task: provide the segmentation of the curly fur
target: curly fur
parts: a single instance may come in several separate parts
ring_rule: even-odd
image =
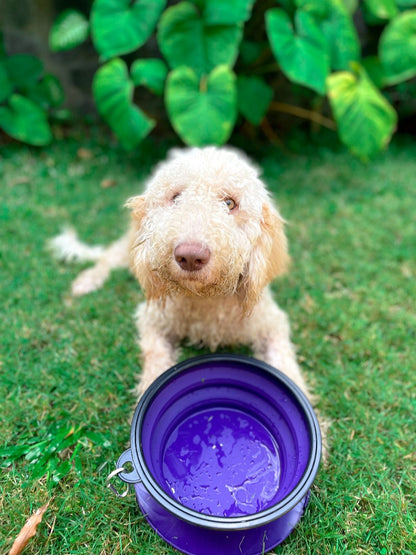
[[[288,269],[289,259],[283,219],[273,204],[256,167],[239,152],[226,148],[206,147],[171,151],[167,160],[157,167],[148,181],[144,194],[130,199],[127,204],[132,213],[132,225],[127,234],[101,253],[95,266],[83,272],[73,284],[73,293],[79,295],[100,287],[114,267],[126,265],[129,259],[131,269],[145,291],[146,301],[138,307],[136,315],[143,365],[137,391],[140,395],[159,374],[177,362],[180,343],[185,338],[193,344],[203,344],[214,350],[220,345],[246,344],[252,347],[254,355],[284,372],[307,393],[307,387],[297,364],[287,317],[273,300],[268,284]],[[179,245],[193,246],[206,254],[208,259],[196,270],[184,269],[175,257],[175,250]],[[67,249],[66,257],[74,257]]]

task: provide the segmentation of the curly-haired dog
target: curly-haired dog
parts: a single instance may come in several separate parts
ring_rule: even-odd
[[[54,240],[54,248],[62,256],[97,260],[96,265],[79,275],[73,285],[73,294],[80,295],[101,287],[113,267],[129,265],[146,293],[146,302],[138,306],[137,320],[143,363],[140,382],[137,391],[140,395],[155,378],[177,361],[180,342],[185,338],[193,344],[203,344],[213,349],[220,345],[246,344],[252,347],[254,355],[284,372],[307,394],[307,388],[295,358],[287,316],[272,299],[268,284],[287,269],[289,260],[283,220],[272,203],[257,170],[245,157],[233,150],[225,148],[207,147],[171,151],[168,160],[159,165],[149,180],[144,194],[130,199],[126,204],[132,210],[133,222],[128,233],[107,248],[83,246],[70,232]]]

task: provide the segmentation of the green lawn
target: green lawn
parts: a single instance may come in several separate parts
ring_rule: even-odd
[[[105,243],[118,237],[127,225],[123,201],[140,190],[140,182],[155,162],[163,156],[166,148],[147,143],[139,155],[124,154],[101,139],[72,135],[41,151],[18,145],[2,146],[0,161],[1,191],[0,215],[1,337],[0,382],[0,447],[8,446],[9,457],[3,458],[0,497],[0,551],[6,553],[29,514],[51,499],[49,508],[25,554],[172,554],[176,552],[156,536],[140,515],[133,494],[119,501],[105,487],[105,479],[129,440],[129,420],[135,402],[130,392],[139,366],[132,313],[142,294],[133,278],[125,271],[116,272],[102,290],[74,301],[69,295],[70,284],[81,268],[55,262],[45,248],[46,241],[68,223],[74,226],[85,241]],[[414,554],[416,550],[415,509],[416,487],[415,423],[416,419],[415,335],[416,223],[416,145],[402,140],[367,166],[338,149],[313,145],[292,156],[270,149],[257,158],[287,220],[293,263],[290,273],[275,284],[276,298],[292,319],[293,335],[304,371],[320,397],[319,410],[331,420],[329,462],[319,473],[313,488],[310,505],[300,524],[284,544],[275,549],[275,554]],[[18,457],[20,446],[31,458]]]

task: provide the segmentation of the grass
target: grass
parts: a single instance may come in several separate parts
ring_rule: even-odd
[[[13,462],[5,460],[0,484],[0,550],[7,551],[28,516],[51,498],[51,504],[36,535],[25,550],[29,554],[175,554],[145,523],[132,495],[118,501],[105,487],[105,478],[128,443],[130,414],[134,400],[129,393],[139,366],[132,312],[143,294],[127,271],[116,272],[101,291],[73,301],[68,294],[70,284],[80,268],[56,263],[45,249],[46,241],[70,222],[86,241],[105,243],[117,238],[126,226],[122,202],[138,190],[151,165],[164,155],[167,146],[147,143],[139,155],[128,155],[108,146],[106,139],[73,134],[46,149],[37,150],[19,145],[3,146],[0,161],[1,190],[0,223],[1,304],[4,312],[1,321],[0,396],[0,446],[19,447],[31,441],[51,455],[49,474],[35,477],[40,465],[22,457]],[[274,285],[277,301],[290,313],[294,339],[304,371],[320,396],[319,410],[331,419],[329,463],[318,473],[307,512],[292,535],[273,552],[277,554],[412,554],[416,552],[415,508],[416,486],[415,419],[415,281],[416,145],[399,140],[367,166],[340,150],[312,145],[291,156],[269,151],[257,158],[287,220],[293,263],[291,272]],[[64,429],[75,438],[76,447],[65,440],[53,447],[53,442]]]

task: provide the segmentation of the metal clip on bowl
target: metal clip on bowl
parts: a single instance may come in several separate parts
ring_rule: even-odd
[[[107,487],[118,497],[122,498],[127,496],[130,490],[130,484],[132,484],[140,482],[139,476],[134,468],[131,472],[127,472],[124,465],[128,464],[132,465],[131,449],[128,449],[120,456],[118,460],[116,465],[116,469],[111,472],[107,477],[106,482]],[[110,481],[116,476],[122,481],[128,484],[125,490],[121,494],[118,490]]]

